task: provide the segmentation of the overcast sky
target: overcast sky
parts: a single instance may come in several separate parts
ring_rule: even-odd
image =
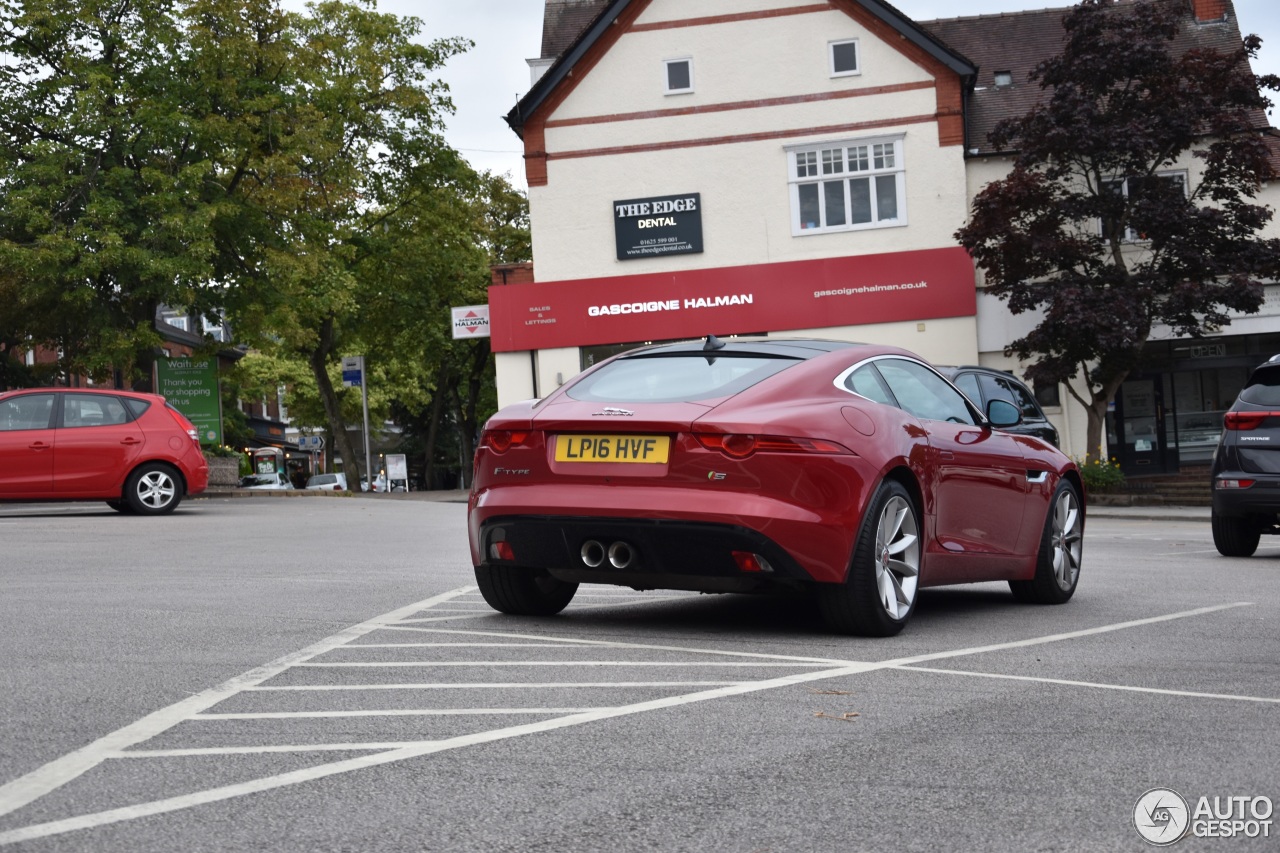
[[[463,36],[476,43],[471,51],[448,62],[443,77],[452,90],[456,113],[448,122],[447,138],[476,168],[510,174],[514,185],[525,188],[520,141],[501,118],[529,88],[529,70],[525,60],[539,56],[544,0],[378,0],[379,11],[422,18],[424,38]],[[1254,72],[1280,74],[1280,2],[1276,0],[1234,0],[1242,33],[1256,33],[1265,40]],[[1068,6],[1066,0],[967,0],[963,5],[965,16]],[[956,0],[893,0],[893,6],[916,21],[956,16]],[[1277,112],[1272,109],[1272,120],[1275,124]]]

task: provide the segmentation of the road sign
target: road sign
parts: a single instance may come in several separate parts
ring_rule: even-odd
[[[298,445],[299,449],[317,450],[324,447],[324,440],[323,436],[317,435],[304,435],[298,437]]]
[[[342,357],[342,375],[343,385],[347,387],[359,387],[363,386],[363,379],[364,367],[363,356]]]

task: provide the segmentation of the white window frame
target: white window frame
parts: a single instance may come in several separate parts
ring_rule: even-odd
[[[694,92],[694,83],[695,85],[693,58],[689,56],[682,56],[663,60],[663,77],[662,82],[664,94],[669,95],[687,94]],[[689,84],[688,88],[670,88],[670,77],[669,66],[677,63],[684,63],[688,65]]]
[[[847,38],[828,41],[827,46],[828,72],[831,78],[855,76],[862,74],[862,53],[858,38]],[[852,70],[838,71],[835,66],[835,46],[853,43],[855,50],[855,68]]]
[[[1159,170],[1152,176],[1158,178],[1181,178],[1185,197],[1189,197],[1189,184],[1190,176],[1188,170],[1184,169]],[[1123,178],[1110,178],[1103,181],[1103,187],[1120,184],[1122,195],[1127,198],[1129,194],[1129,177]],[[1150,241],[1137,232],[1130,227],[1126,226],[1123,243],[1143,243]],[[1103,233],[1101,220],[1097,224],[1098,234]]]
[[[905,133],[786,146],[792,229],[793,237],[907,226],[908,222],[906,200],[906,170],[904,152]],[[871,216],[870,221],[851,223],[853,202],[850,186],[855,178],[859,183],[865,179]],[[843,183],[842,198],[844,222],[829,225],[828,206],[828,189],[825,184]],[[881,218],[879,212],[883,179],[892,177],[896,216]],[[805,220],[801,212],[812,207],[812,199],[802,200],[802,196],[810,196],[807,186],[817,186],[818,220]]]

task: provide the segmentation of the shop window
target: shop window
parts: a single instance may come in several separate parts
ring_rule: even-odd
[[[830,76],[835,77],[856,75],[860,73],[859,58],[859,48],[857,39],[830,42],[828,46],[830,71]]]
[[[1139,227],[1135,227],[1133,211],[1138,210],[1144,200],[1164,196],[1187,199],[1187,173],[1183,171],[1160,172],[1152,176],[1105,180],[1101,183],[1104,192],[1123,197],[1128,201],[1127,206],[1131,212],[1130,224],[1126,228],[1122,239],[1126,242],[1142,242],[1151,238]],[[1105,238],[1107,231],[1103,223],[1099,223],[1100,232]]]
[[[664,60],[666,94],[676,94],[689,93],[693,91],[692,69],[692,62],[691,58]]]
[[[902,136],[851,141],[788,148],[793,234],[802,235],[905,225],[905,171],[902,153]]]

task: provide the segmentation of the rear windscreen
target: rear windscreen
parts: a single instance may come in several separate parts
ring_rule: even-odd
[[[753,354],[733,355],[720,354],[711,356],[695,352],[624,358],[607,363],[574,385],[567,393],[574,399],[595,402],[688,402],[732,396],[800,361],[796,359]]]
[[[1240,394],[1241,401],[1253,404],[1267,406],[1280,406],[1280,364],[1275,367],[1261,368],[1255,371],[1250,383]]]

